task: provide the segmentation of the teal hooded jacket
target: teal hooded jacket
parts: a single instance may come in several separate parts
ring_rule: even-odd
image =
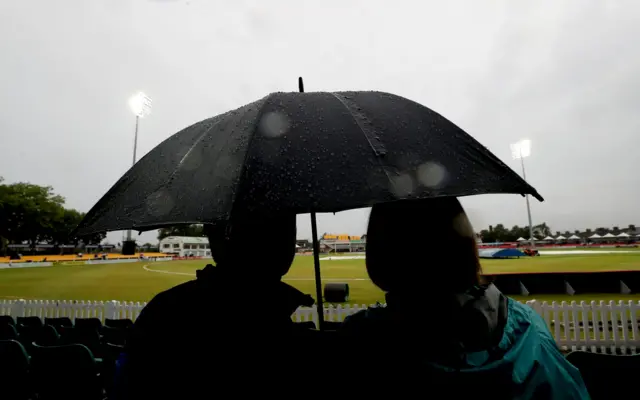
[[[576,367],[569,363],[558,349],[556,343],[543,319],[530,307],[508,298],[507,303],[508,309],[507,318],[502,337],[496,349],[465,354],[465,364],[460,370],[461,375],[487,372],[487,378],[494,374],[508,374],[511,381],[510,390],[513,398],[525,400],[542,398],[555,399],[589,399],[590,397],[580,374]],[[491,359],[491,352],[501,352],[501,358]],[[433,364],[434,367],[447,371],[452,369],[441,365]]]
[[[468,396],[495,399],[590,399],[589,395],[578,369],[568,362],[560,351],[545,322],[532,308],[504,296],[492,284],[482,300],[470,306],[481,316],[464,324],[467,336],[495,338],[483,348],[468,351],[464,343],[452,344],[456,339],[447,342],[446,338],[460,337],[453,331],[462,329],[457,326],[450,331],[451,335],[443,334],[444,341],[427,339],[428,334],[399,334],[398,330],[408,332],[397,324],[387,308],[371,308],[348,317],[344,325],[345,334],[359,336],[362,343],[369,341],[367,347],[371,350],[366,355],[363,351],[356,357],[360,362],[360,367],[366,369],[368,364],[382,363],[388,373],[387,390],[414,392],[419,389],[433,392],[431,398],[464,398]],[[415,345],[423,336],[426,344]],[[428,307],[425,311],[425,318],[429,318]],[[436,321],[431,329],[438,329]]]

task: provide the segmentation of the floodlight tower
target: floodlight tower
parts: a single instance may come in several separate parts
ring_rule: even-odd
[[[146,95],[142,92],[138,92],[129,99],[129,105],[131,109],[135,116],[135,131],[134,136],[133,155],[133,159],[132,166],[136,164],[137,142],[139,127],[139,123],[140,119],[150,114],[151,110],[152,102],[151,98]],[[127,241],[131,241],[131,230],[127,230]]]
[[[526,174],[525,169],[524,158],[531,156],[531,141],[528,139],[523,139],[511,145],[511,150],[513,159],[519,159],[521,163],[522,171],[522,176],[526,183]],[[529,194],[525,194],[527,210],[529,227],[530,239],[529,237],[531,248],[535,248],[535,243],[533,234],[533,230],[531,214],[529,198]]]

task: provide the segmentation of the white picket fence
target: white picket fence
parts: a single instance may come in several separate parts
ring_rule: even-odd
[[[640,302],[606,302],[602,301],[580,302],[543,302],[532,300],[525,302],[543,317],[560,348],[567,350],[620,351],[633,353],[640,352],[639,318]],[[103,321],[107,318],[114,319],[136,319],[146,302],[102,301],[8,300],[0,300],[0,315],[10,315],[14,317],[37,316],[41,318],[52,317],[87,318],[95,317]],[[341,322],[348,316],[366,308],[366,305],[339,305],[324,307],[324,317],[326,321]],[[301,307],[293,314],[293,320],[297,322],[313,321],[317,323],[317,313],[314,307]]]

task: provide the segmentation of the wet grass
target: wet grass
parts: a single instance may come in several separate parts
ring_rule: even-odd
[[[53,267],[0,270],[0,298],[87,300],[112,300],[147,301],[157,293],[175,285],[194,278],[196,270],[202,268],[208,260],[148,263],[150,269],[181,274],[151,272],[143,269],[146,263],[99,265],[58,265]],[[640,270],[640,253],[625,253],[584,255],[549,255],[507,260],[482,260],[483,273],[554,272],[607,271],[626,269]],[[321,262],[322,278],[326,281],[344,281],[350,284],[352,304],[370,304],[384,301],[384,294],[368,279],[363,259],[346,259],[342,260],[326,260]],[[284,280],[306,293],[315,294],[313,267],[313,258],[309,256],[298,256]],[[556,295],[535,296],[537,300],[547,301],[640,300],[640,295],[583,294],[578,296]],[[446,259],[436,259],[425,258],[425,265],[416,268],[436,268],[435,262],[446,269]],[[238,282],[238,295],[242,295],[242,282]],[[520,300],[530,300],[534,297],[516,296]]]

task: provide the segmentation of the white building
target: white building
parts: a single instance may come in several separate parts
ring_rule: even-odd
[[[209,246],[208,238],[204,237],[192,237],[170,236],[161,240],[159,244],[160,251],[164,253],[171,254],[182,257],[194,256],[199,257],[210,257],[211,255],[210,244]]]

